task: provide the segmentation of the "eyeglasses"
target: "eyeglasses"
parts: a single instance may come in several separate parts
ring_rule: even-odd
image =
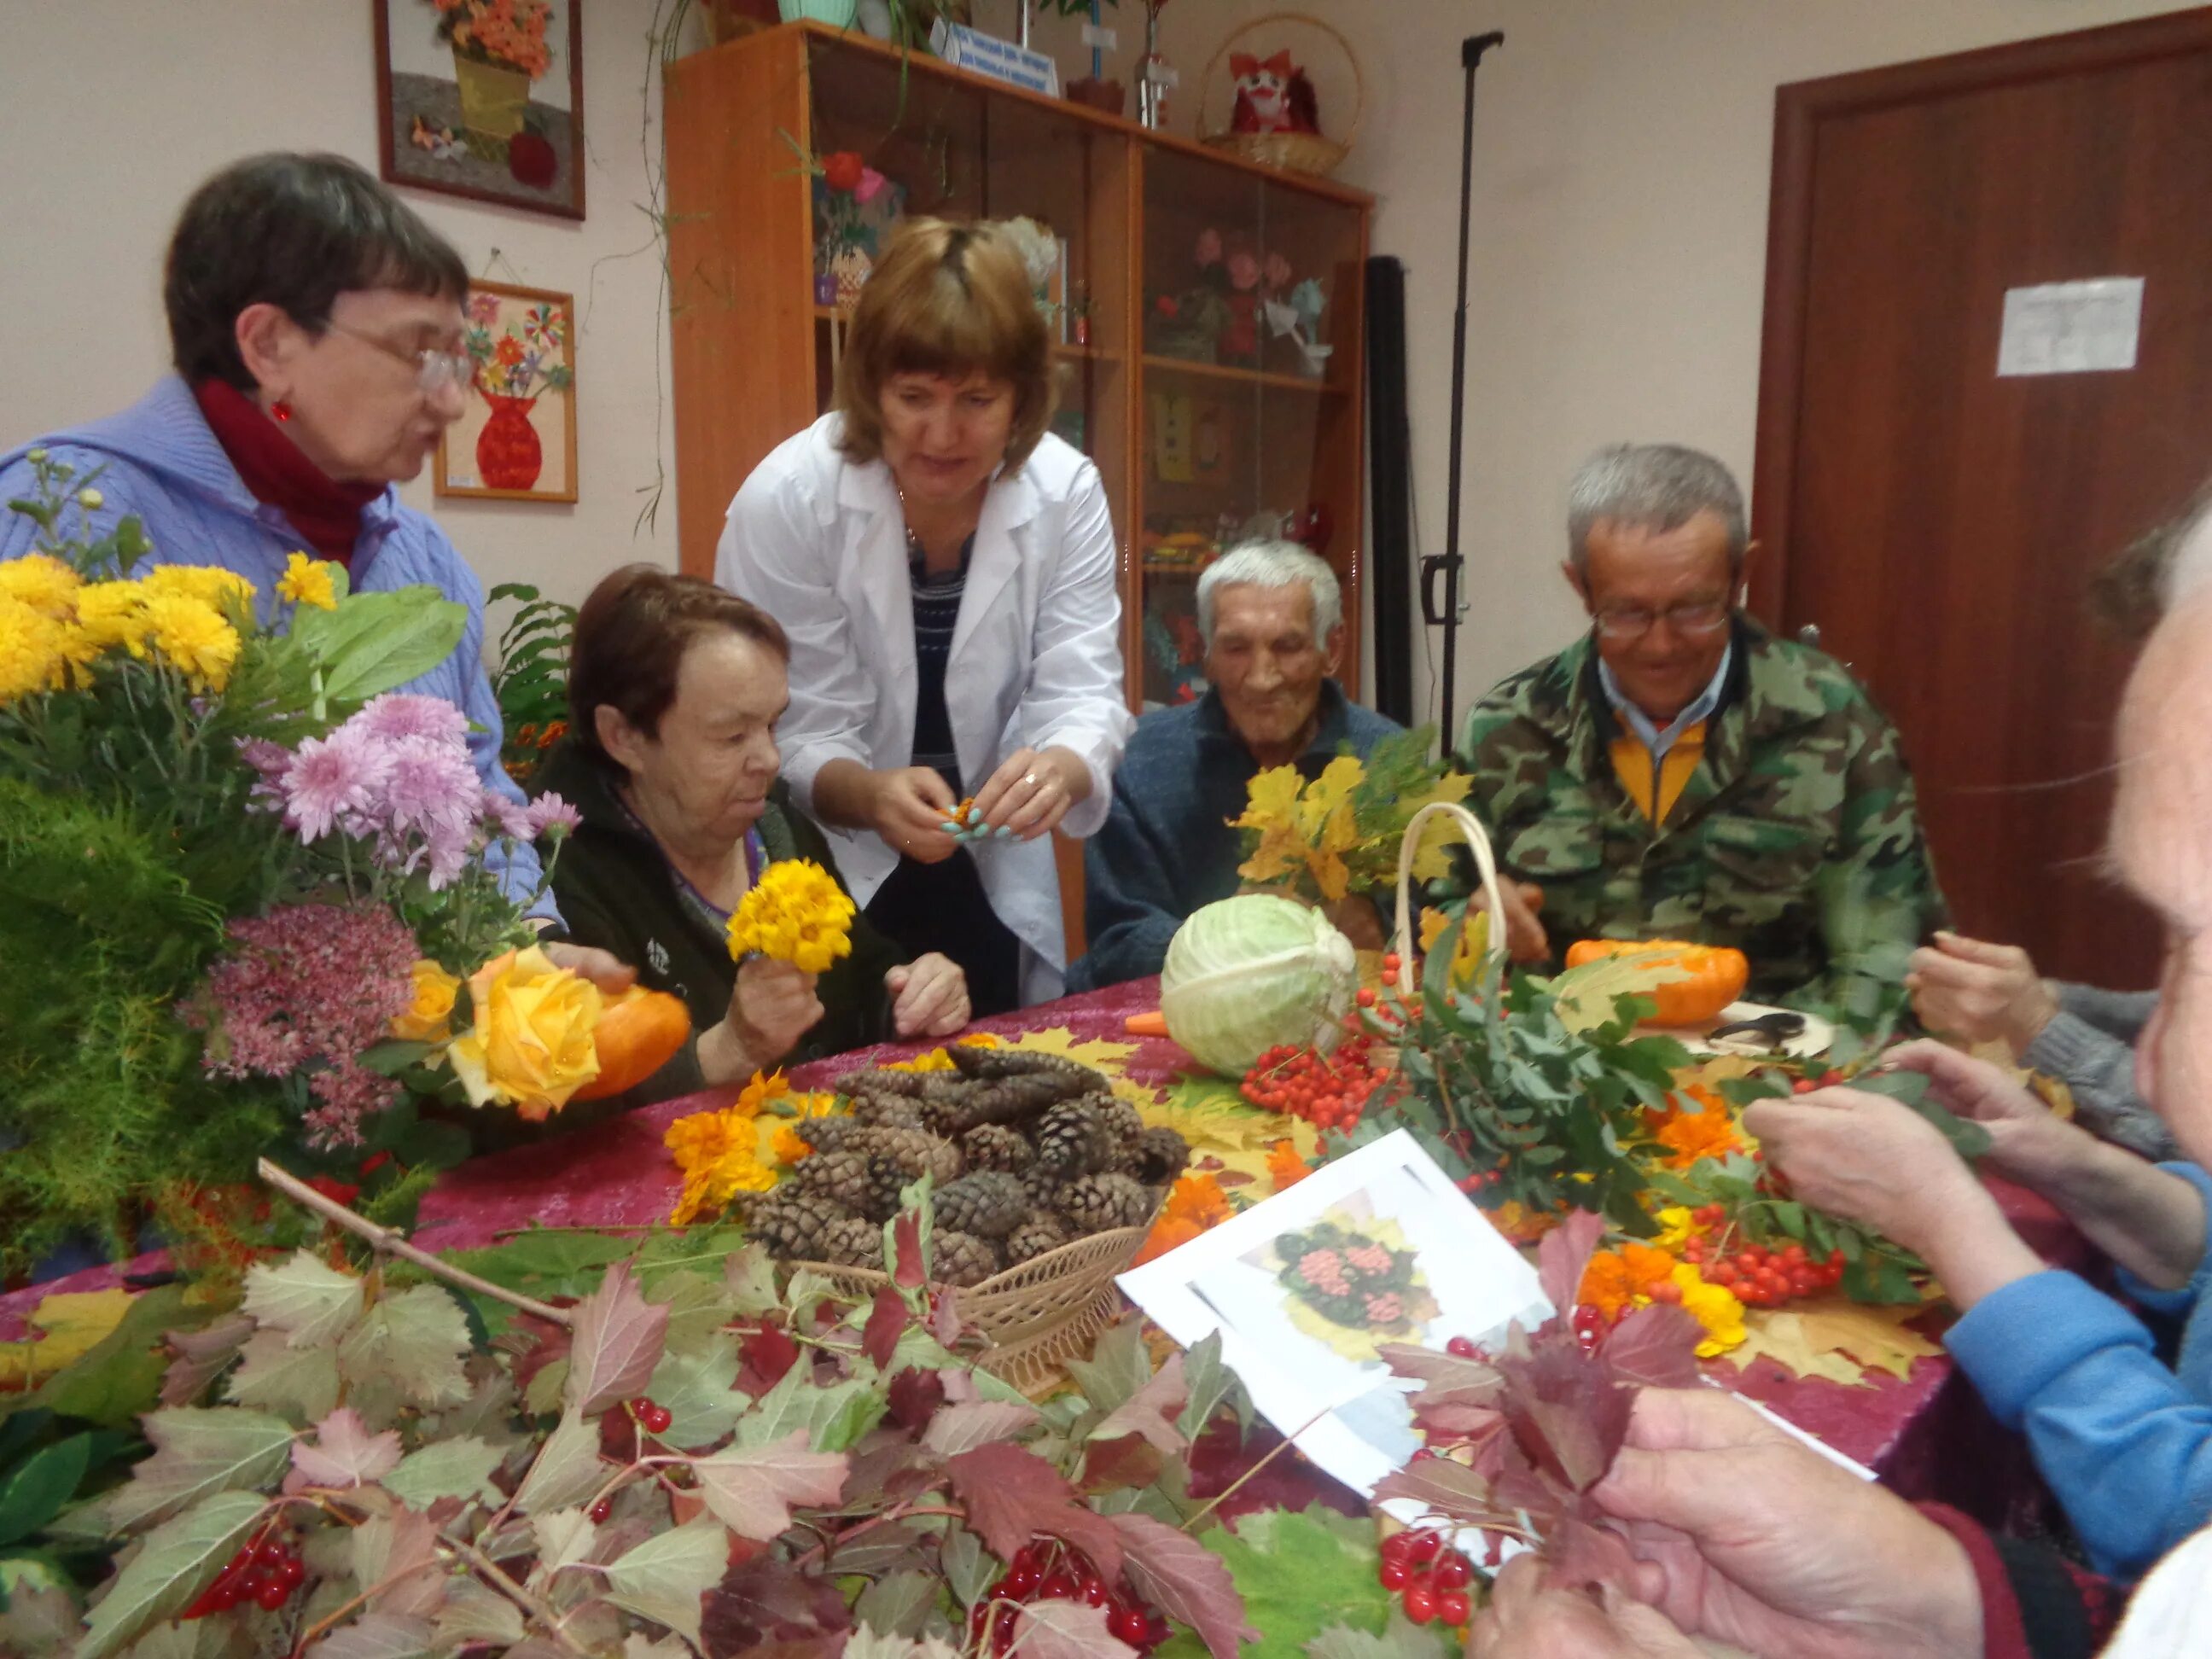
[[[1640,607],[1610,609],[1593,612],[1597,632],[1605,638],[1621,641],[1642,637],[1663,617],[1674,633],[1688,635],[1709,635],[1729,624],[1732,607],[1724,600],[1685,602],[1656,612]]]
[[[465,350],[445,350],[433,346],[413,350],[393,345],[374,336],[331,320],[325,326],[357,340],[416,368],[417,389],[426,396],[434,396],[450,385],[465,388],[472,382],[476,370],[474,360]]]

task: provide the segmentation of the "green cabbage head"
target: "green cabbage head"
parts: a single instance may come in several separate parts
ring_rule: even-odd
[[[1333,1048],[1357,990],[1357,964],[1352,943],[1316,910],[1279,896],[1247,894],[1204,906],[1186,920],[1171,941],[1161,978],[1161,1006],[1171,1038],[1208,1068],[1228,1076],[1243,1075],[1263,1052],[1279,1044]]]

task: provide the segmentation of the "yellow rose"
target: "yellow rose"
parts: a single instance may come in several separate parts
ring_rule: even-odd
[[[407,1012],[394,1018],[390,1030],[393,1038],[442,1044],[450,1038],[449,1022],[460,981],[434,961],[420,960],[413,964],[414,1001]]]
[[[600,994],[591,982],[552,964],[540,948],[534,946],[495,957],[469,978],[475,1024],[447,1048],[448,1060],[473,1105],[512,1104],[526,1121],[538,1121],[563,1107],[576,1091],[597,1077],[599,1068],[592,1035],[602,1007]]]

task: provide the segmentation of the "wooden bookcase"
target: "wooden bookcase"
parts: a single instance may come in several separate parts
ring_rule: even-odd
[[[965,219],[1030,216],[1066,243],[1060,431],[1098,465],[1121,546],[1127,689],[1133,708],[1157,706],[1199,691],[1192,590],[1209,550],[1261,520],[1323,515],[1334,528],[1322,549],[1345,586],[1348,684],[1357,684],[1364,568],[1363,278],[1371,198],[1330,181],[1282,173],[1066,102],[1046,99],[812,23],[780,26],[678,60],[667,69],[665,106],[677,499],[682,568],[709,575],[728,501],[757,461],[828,406],[844,314],[816,291],[818,188],[800,158],[856,150],[904,192],[903,212]],[[1248,255],[1283,295],[1311,278],[1327,300],[1316,334],[1330,349],[1320,362],[1270,330],[1227,273],[1233,255]],[[1186,320],[1219,304],[1231,318],[1212,338]],[[1211,274],[1200,274],[1200,242],[1221,247]],[[1079,881],[1069,879],[1071,921],[1079,921]]]

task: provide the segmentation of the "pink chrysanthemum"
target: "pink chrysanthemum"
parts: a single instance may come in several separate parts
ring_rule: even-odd
[[[482,793],[481,782],[463,744],[411,735],[392,742],[386,749],[388,762],[374,811],[380,826],[394,839],[417,833],[428,837],[440,831],[466,832],[473,824]]]
[[[364,742],[359,734],[343,727],[326,738],[307,738],[295,753],[282,778],[285,822],[309,844],[337,828],[356,834],[385,784],[387,762],[381,751]]]
[[[535,839],[556,832],[561,835],[572,834],[581,823],[580,811],[556,793],[549,792],[532,801],[528,810],[531,836]]]
[[[494,790],[486,789],[482,792],[480,808],[482,820],[489,834],[510,840],[526,842],[533,839],[537,832],[532,822],[531,810],[528,806]]]
[[[397,742],[406,738],[427,738],[441,743],[465,744],[469,724],[463,712],[446,699],[412,694],[386,693],[373,699],[348,720],[345,725],[379,742]]]

